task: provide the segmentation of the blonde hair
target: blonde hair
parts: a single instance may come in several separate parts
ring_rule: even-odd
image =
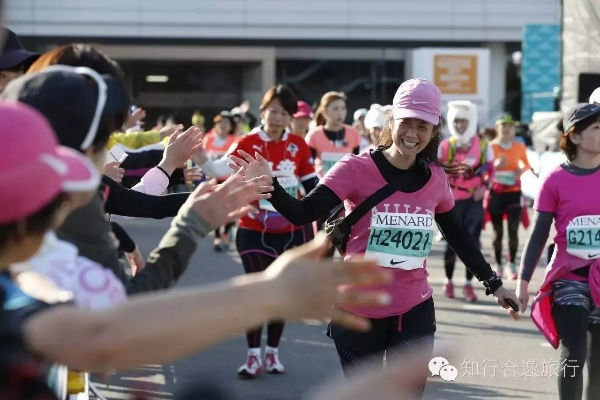
[[[345,94],[341,92],[331,91],[324,94],[321,99],[318,107],[315,114],[315,118],[316,126],[321,126],[325,125],[326,121],[325,117],[325,113],[330,104],[335,101],[340,100],[346,102],[347,98]]]

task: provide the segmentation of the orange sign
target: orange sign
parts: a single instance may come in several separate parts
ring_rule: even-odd
[[[477,94],[477,55],[434,55],[434,82],[443,94],[464,94],[473,95]]]

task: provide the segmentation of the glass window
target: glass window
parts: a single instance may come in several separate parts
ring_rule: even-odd
[[[282,60],[277,62],[277,75],[278,81],[291,87],[301,99],[310,103],[318,103],[322,95],[329,91],[342,91],[348,96],[348,123],[352,122],[352,113],[359,108],[369,108],[372,103],[386,104],[390,103],[397,88],[404,78],[404,63],[400,61],[355,61],[297,60]]]

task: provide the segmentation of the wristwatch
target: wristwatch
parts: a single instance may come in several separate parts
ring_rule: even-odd
[[[492,294],[499,288],[503,285],[502,280],[497,274],[496,272],[492,272],[492,274],[488,279],[483,281],[483,284],[486,289],[486,295],[488,295]]]

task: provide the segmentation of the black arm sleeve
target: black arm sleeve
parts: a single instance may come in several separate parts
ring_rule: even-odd
[[[316,177],[314,177],[305,180],[301,182],[307,194],[314,190],[317,185],[319,181],[320,180]]]
[[[135,169],[148,168],[152,168],[159,164],[163,156],[163,150],[148,150],[146,151],[128,153],[128,157],[120,164],[120,167],[126,170]]]
[[[520,267],[519,277],[524,281],[530,281],[538,264],[547,242],[554,217],[554,213],[548,212],[541,212],[537,211],[534,213],[533,220],[532,229],[524,249]]]
[[[446,241],[469,270],[476,276],[479,281],[487,280],[492,276],[493,270],[482,254],[478,244],[474,240],[457,213],[454,208],[445,213],[435,215],[436,222]]]
[[[318,185],[304,197],[299,200],[289,195],[281,185],[274,179],[274,190],[269,201],[279,213],[283,215],[288,221],[297,226],[302,226],[319,219],[328,217],[333,209],[343,202],[331,189],[324,185]]]
[[[117,215],[132,217],[152,218],[159,219],[175,216],[182,205],[187,199],[190,193],[180,193],[161,196],[154,196],[128,189],[124,187],[107,176],[103,176],[103,182],[108,185],[110,189],[108,197],[104,206],[106,213]]]
[[[131,253],[135,250],[136,246],[135,242],[133,240],[121,226],[115,222],[111,220],[112,230],[119,241],[119,246],[118,250],[127,253]]]
[[[360,152],[360,146],[358,146],[353,149],[353,153],[354,155],[358,155]]]

